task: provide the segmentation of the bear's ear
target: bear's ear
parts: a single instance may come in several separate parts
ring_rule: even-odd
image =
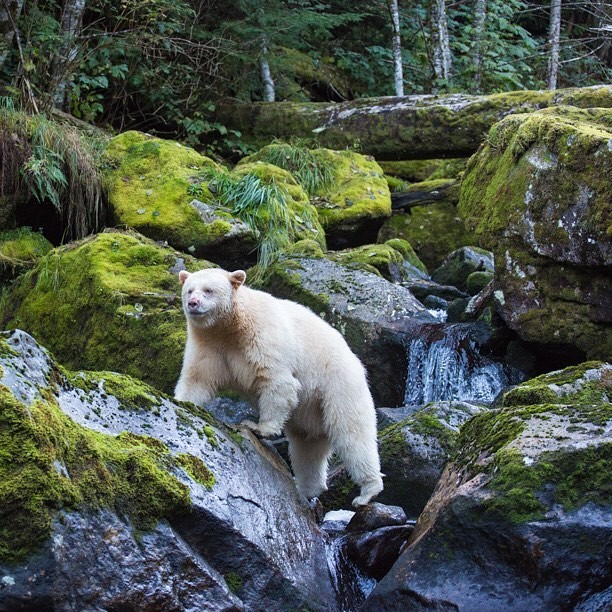
[[[189,271],[183,270],[179,272],[179,279],[182,285],[183,284],[184,284],[187,279],[190,275]]]
[[[229,279],[232,286],[236,289],[243,284],[246,279],[246,273],[242,270],[237,270],[229,274]]]

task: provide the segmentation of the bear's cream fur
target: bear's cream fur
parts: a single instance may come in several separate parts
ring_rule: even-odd
[[[181,271],[183,307],[187,318],[188,334],[182,371],[175,392],[176,399],[202,405],[211,400],[219,389],[234,390],[257,401],[259,412],[259,424],[246,420],[243,424],[262,436],[277,435],[284,429],[289,442],[290,457],[298,489],[309,499],[326,490],[328,460],[333,450],[337,452],[353,479],[361,488],[359,496],[352,501],[354,506],[365,505],[383,489],[377,445],[376,416],[364,369],[358,358],[352,353],[341,334],[305,307],[244,286],[245,273],[241,270],[230,273],[219,269],[208,269],[191,274]]]

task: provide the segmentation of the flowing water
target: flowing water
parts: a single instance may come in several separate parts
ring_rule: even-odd
[[[408,362],[405,401],[405,405],[421,405],[434,401],[457,400],[488,404],[493,402],[498,394],[506,387],[522,380],[519,372],[481,353],[481,345],[486,339],[487,334],[480,325],[471,323],[451,324],[426,325],[419,328],[418,335],[410,341],[407,348]]]

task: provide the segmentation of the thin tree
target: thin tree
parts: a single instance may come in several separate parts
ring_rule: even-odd
[[[431,35],[433,42],[433,67],[436,80],[450,81],[451,77],[452,61],[449,38],[445,0],[431,0],[430,8],[431,14]]]
[[[561,0],[551,0],[548,51],[548,59],[547,82],[548,89],[553,90],[557,89],[557,80],[559,68],[559,55],[560,39],[561,17]]]
[[[404,96],[403,68],[402,63],[402,50],[400,28],[399,11],[398,0],[387,0],[387,6],[391,19],[393,35],[392,39],[392,43],[394,67],[394,74],[395,96]]]
[[[0,4],[0,31],[2,38],[2,49],[0,52],[0,70],[3,67],[12,47],[16,32],[13,24],[18,22],[23,8],[24,0],[16,0],[12,1],[4,0]]]
[[[82,19],[85,8],[85,0],[66,0],[63,8],[60,29],[61,41],[57,57],[53,64],[52,73],[52,89],[51,93],[54,106],[61,109],[65,101],[68,86],[78,53],[77,37],[81,27]]]
[[[487,14],[487,0],[475,0],[474,7],[473,35],[472,58],[474,69],[474,91],[481,94],[482,86],[482,67],[484,48],[485,25]]]
[[[264,91],[264,101],[271,102],[275,102],[275,87],[270,68],[268,58],[268,49],[266,43],[264,42],[260,59],[260,68]]]

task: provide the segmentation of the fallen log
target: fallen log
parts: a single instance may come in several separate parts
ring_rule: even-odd
[[[216,120],[228,128],[240,132],[243,141],[258,148],[270,143],[275,138],[286,141],[295,138],[315,139],[319,146],[340,150],[355,147],[379,160],[403,160],[470,156],[475,152],[491,126],[505,116],[512,113],[524,113],[555,105],[572,105],[582,107],[612,107],[612,86],[604,85],[585,88],[574,88],[552,91],[519,91],[480,96],[459,94],[369,98],[339,103],[300,103],[290,102],[246,103],[225,100],[217,105]]]
[[[439,180],[427,181],[411,185],[406,191],[391,193],[392,210],[407,210],[416,206],[420,206],[442,201],[447,201],[455,205],[458,203],[459,191],[459,181],[455,179],[441,179]]]

